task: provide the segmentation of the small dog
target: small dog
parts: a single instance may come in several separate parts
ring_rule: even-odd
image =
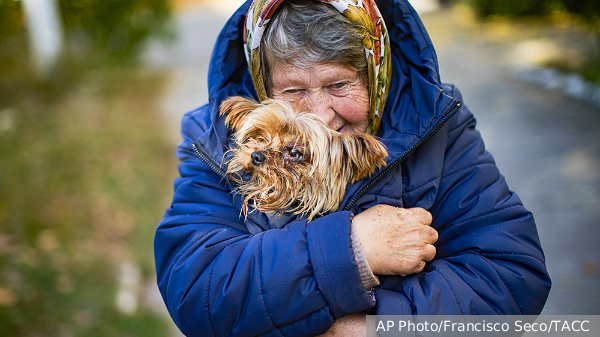
[[[327,127],[319,117],[313,113],[296,111],[287,102],[276,100],[267,100],[261,104],[241,97],[231,97],[223,102],[220,107],[220,115],[226,115],[225,125],[234,130],[235,145],[229,152],[227,173],[237,185],[235,192],[243,194],[243,213],[247,217],[249,207],[277,216],[285,212],[307,215],[308,221],[327,212],[337,210],[344,196],[347,184],[373,174],[376,169],[385,165],[386,149],[377,139],[364,133],[346,134],[340,133]],[[242,172],[248,173],[245,179]]]

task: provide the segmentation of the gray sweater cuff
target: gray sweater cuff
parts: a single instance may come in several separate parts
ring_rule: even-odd
[[[353,227],[351,230],[351,238],[352,246],[356,262],[357,262],[361,279],[363,286],[367,289],[376,286],[380,284],[379,280],[372,272],[369,266],[361,246],[360,241]]]

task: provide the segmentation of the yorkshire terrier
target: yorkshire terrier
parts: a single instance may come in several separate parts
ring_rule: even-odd
[[[225,124],[234,131],[233,137],[235,144],[229,151],[227,173],[237,185],[235,192],[240,193],[243,197],[243,213],[247,216],[249,207],[271,215],[278,216],[285,212],[307,215],[307,221],[331,211],[336,211],[344,197],[347,184],[352,183],[370,175],[377,169],[385,165],[386,149],[376,138],[364,133],[344,134],[331,129],[315,114],[294,110],[288,102],[277,100],[267,100],[261,104],[238,96],[225,100],[220,107],[220,115],[226,115]]]

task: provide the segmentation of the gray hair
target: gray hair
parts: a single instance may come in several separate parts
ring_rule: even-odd
[[[368,86],[368,65],[362,40],[365,37],[360,34],[355,25],[332,6],[325,3],[313,0],[289,0],[282,3],[272,17],[262,39],[261,63],[265,66],[263,70],[266,93],[271,96],[272,84],[271,69],[276,66],[292,65],[302,68],[308,68],[316,63],[331,62],[341,63],[354,70],[358,71],[362,81]]]

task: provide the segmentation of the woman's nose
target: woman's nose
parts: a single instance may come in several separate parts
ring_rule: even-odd
[[[327,94],[323,93],[314,93],[309,95],[307,101],[308,107],[312,113],[316,114],[322,119],[325,124],[329,126],[330,122],[334,119],[335,113],[333,109],[331,97]]]

